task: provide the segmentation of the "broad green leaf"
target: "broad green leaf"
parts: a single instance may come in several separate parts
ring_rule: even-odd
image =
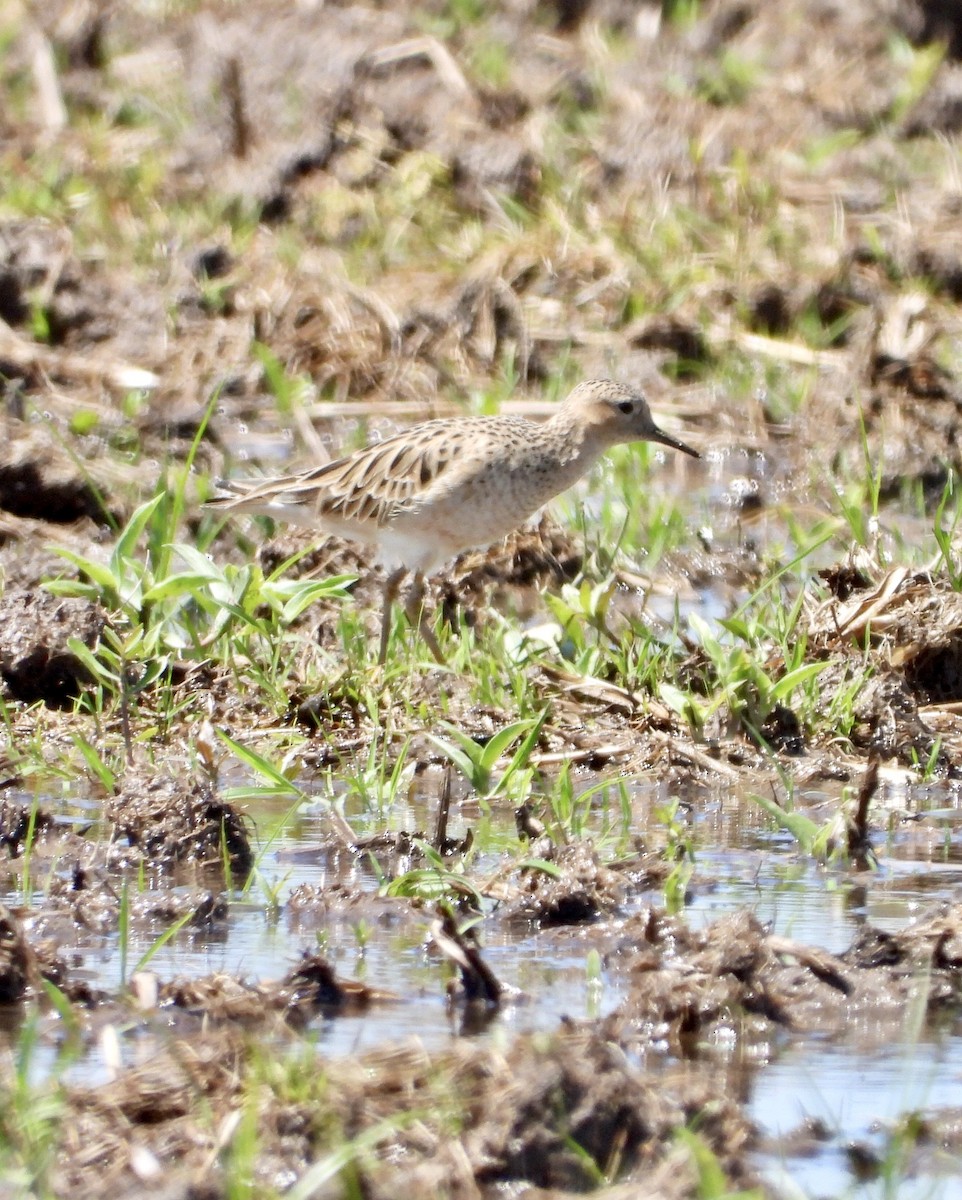
[[[116,594],[119,584],[119,580],[110,566],[82,556],[62,547],[50,547],[55,553],[75,566],[105,592]]]
[[[208,575],[201,575],[191,572],[184,572],[170,576],[149,588],[143,595],[143,603],[154,603],[174,597],[188,597],[199,598],[197,593],[211,592],[212,578]]]
[[[53,595],[88,599],[93,602],[99,602],[102,597],[102,589],[94,584],[85,584],[74,580],[58,579],[43,582],[41,586],[46,591]]]
[[[244,763],[263,778],[279,788],[286,789],[288,793],[303,793],[301,789],[288,778],[285,774],[266,759],[251,749],[241,745],[218,728],[217,735]]]
[[[462,773],[474,786],[481,770],[480,765],[466,750],[432,734],[428,734],[429,739]],[[482,749],[472,742],[472,746],[477,750]]]
[[[689,625],[706,652],[713,656],[723,651],[721,646],[711,626],[697,613],[692,612],[689,616]]]
[[[531,719],[523,719],[510,724],[493,735],[487,742],[483,748],[481,763],[485,770],[490,771],[506,751],[509,745],[530,729],[536,722]]]
[[[102,683],[106,683],[115,689],[119,684],[119,678],[104,665],[80,639],[73,637],[68,639],[68,647],[71,652],[87,670],[93,679]]]
[[[250,801],[276,799],[286,799],[293,796],[301,797],[298,789],[288,782],[284,782],[273,785],[240,785],[222,789],[219,793],[222,799],[228,802]]]
[[[539,871],[553,878],[558,879],[562,878],[564,874],[564,870],[556,864],[541,858],[527,858],[520,861],[517,865],[519,869],[527,869]]]
[[[94,746],[82,735],[73,735],[73,742],[83,757],[91,774],[97,778],[108,793],[116,793],[116,776],[110,769]]]
[[[444,869],[444,860],[441,854],[432,846],[422,839],[415,839],[415,844],[423,854],[429,863],[433,866],[439,869]]]
[[[747,622],[738,617],[733,617],[718,620],[719,625],[736,636],[747,642],[753,641],[751,630]]]
[[[356,581],[357,576],[339,576],[325,581],[314,581],[303,587],[286,602],[280,612],[280,618],[286,624],[291,623],[315,602],[322,598],[343,598],[347,595],[343,585],[343,580]]]
[[[498,790],[504,789],[509,781],[519,769],[527,763],[540,735],[541,730],[547,718],[547,707],[535,719],[517,723],[518,725],[525,724],[529,726],[528,732],[521,744],[515,751],[508,767],[498,783]]]
[[[776,822],[779,826],[791,834],[805,853],[811,854],[820,830],[817,823],[802,813],[786,811],[772,799],[759,794],[752,793],[750,798],[766,811]]]
[[[211,556],[188,544],[179,542],[171,544],[168,548],[190,568],[195,574],[211,579],[218,579],[226,582],[225,570],[218,565]]]
[[[145,528],[156,510],[166,498],[165,494],[161,492],[137,508],[121,533],[114,548],[111,558],[111,563],[115,567],[126,559],[129,560]]]
[[[817,663],[805,664],[788,673],[773,686],[771,691],[772,699],[776,702],[780,702],[791,694],[797,687],[818,675],[828,667],[830,663],[826,661]]]

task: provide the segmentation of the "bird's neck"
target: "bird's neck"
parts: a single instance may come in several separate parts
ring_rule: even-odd
[[[590,470],[599,457],[609,448],[606,440],[600,436],[597,428],[586,424],[578,415],[567,411],[563,406],[547,423],[560,462],[567,466],[573,481]]]

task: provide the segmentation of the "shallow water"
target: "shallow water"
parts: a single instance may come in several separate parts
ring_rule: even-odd
[[[373,1005],[361,1015],[314,1020],[310,1033],[323,1056],[341,1056],[413,1036],[435,1049],[462,1035],[505,1039],[521,1031],[555,1029],[561,1017],[594,1018],[616,1009],[626,985],[615,970],[591,981],[586,968],[594,937],[592,925],[517,934],[492,925],[484,938],[486,960],[501,980],[520,994],[481,1028],[466,1032],[445,994],[452,970],[430,944],[431,907],[415,914],[373,902],[380,881],[370,859],[328,853],[323,811],[308,806],[291,817],[285,805],[266,805],[252,815],[262,838],[269,839],[286,812],[291,819],[264,851],[249,891],[231,896],[228,921],[210,930],[181,931],[154,954],[147,967],[163,980],[223,972],[253,981],[281,978],[304,952],[322,948],[341,975],[396,994],[394,1002]],[[962,808],[957,790],[946,787],[904,788],[897,779],[880,791],[874,821],[881,826],[889,809],[891,832],[878,837],[879,869],[857,873],[817,864],[799,852],[791,837],[775,829],[747,790],[692,788],[682,798],[673,818],[691,837],[696,865],[684,916],[700,927],[729,912],[748,909],[780,935],[836,952],[846,949],[865,922],[893,931],[957,893],[962,879]],[[873,1126],[918,1107],[962,1106],[962,1025],[920,1035],[910,1026],[880,1043],[859,1035],[836,1044],[814,1038],[772,1041],[769,1062],[751,1077],[748,1111],[767,1134],[782,1135],[813,1115],[822,1118],[830,1132],[814,1154],[786,1159],[777,1154],[762,1159],[767,1178],[786,1195],[881,1197],[878,1184],[854,1186],[844,1148],[851,1140],[881,1141]],[[119,938],[76,932],[72,973],[110,991],[123,976]],[[498,868],[497,848],[514,825],[511,810],[483,814],[474,804],[454,801],[449,832],[458,837],[471,825],[493,849],[473,862],[476,878]],[[293,889],[303,884],[325,886],[338,882],[371,897],[373,906],[294,914],[284,906]],[[648,830],[654,846],[665,829],[665,806],[674,798],[664,783],[640,781],[630,785],[630,830]],[[388,813],[351,816],[358,826],[430,829],[435,799],[422,783]],[[121,1062],[133,1066],[155,1053],[164,1030],[132,1029],[120,1034]],[[110,1077],[110,1069],[96,1044],[66,1068],[69,1080],[93,1085]],[[152,948],[164,925],[132,925],[126,948],[127,973]],[[840,792],[836,786],[802,792],[798,800],[816,820],[837,806]],[[75,827],[89,824],[93,808],[75,798],[43,803]],[[899,1190],[899,1196],[951,1195],[927,1175]],[[62,1066],[50,1046],[36,1052],[29,1072],[37,1077]],[[11,906],[22,902],[22,892],[3,897]],[[612,804],[607,820],[616,824],[617,806]]]
[[[951,1033],[917,1036],[907,1029],[904,1041],[870,1047],[793,1045],[758,1075],[750,1107],[753,1118],[771,1135],[785,1135],[812,1117],[825,1123],[829,1135],[816,1154],[770,1155],[764,1163],[766,1175],[784,1196],[836,1197],[840,1193],[870,1200],[896,1195],[902,1200],[958,1197],[959,1178],[942,1179],[924,1172],[913,1179],[898,1171],[897,1193],[883,1178],[852,1184],[845,1149],[854,1141],[884,1157],[886,1148],[882,1132],[906,1113],[959,1106],[962,1081],[962,1028]]]

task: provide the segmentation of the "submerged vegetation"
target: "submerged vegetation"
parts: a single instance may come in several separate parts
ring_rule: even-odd
[[[751,1097],[790,1048],[823,1040],[875,1063],[896,1042],[910,1067],[930,1040],[958,1063],[959,954],[957,781],[962,770],[962,551],[960,547],[959,24],[945,6],[729,2],[496,5],[446,0],[405,8],[202,3],[108,7],[65,2],[45,11],[0,7],[0,390],[0,767],[0,1006],[0,1196],[490,1196],[510,1189],[690,1197],[787,1195],[777,1177],[845,1146],[831,1186],[855,1196],[860,1178],[894,1194],[905,1179],[957,1187],[957,1091],[937,1090],[939,1108],[904,1102],[881,1133],[800,1121],[774,1130]],[[700,446],[697,466],[644,444],[619,447],[546,515],[494,547],[464,555],[430,583],[441,665],[397,614],[383,667],[376,664],[379,576],[361,547],[292,534],[262,518],[227,522],[205,507],[219,477],[300,469],[428,416],[514,412],[543,417],[579,378],[613,376],[644,388],[660,423]],[[838,945],[804,922],[804,907],[841,912]],[[801,895],[801,933],[783,913]]]

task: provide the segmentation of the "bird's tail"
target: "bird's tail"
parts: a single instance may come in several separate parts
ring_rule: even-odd
[[[312,506],[294,503],[285,493],[281,485],[287,481],[231,480],[216,480],[216,487],[227,494],[212,497],[204,503],[203,508],[215,511],[267,516],[279,521],[311,528],[317,528],[317,517]]]

